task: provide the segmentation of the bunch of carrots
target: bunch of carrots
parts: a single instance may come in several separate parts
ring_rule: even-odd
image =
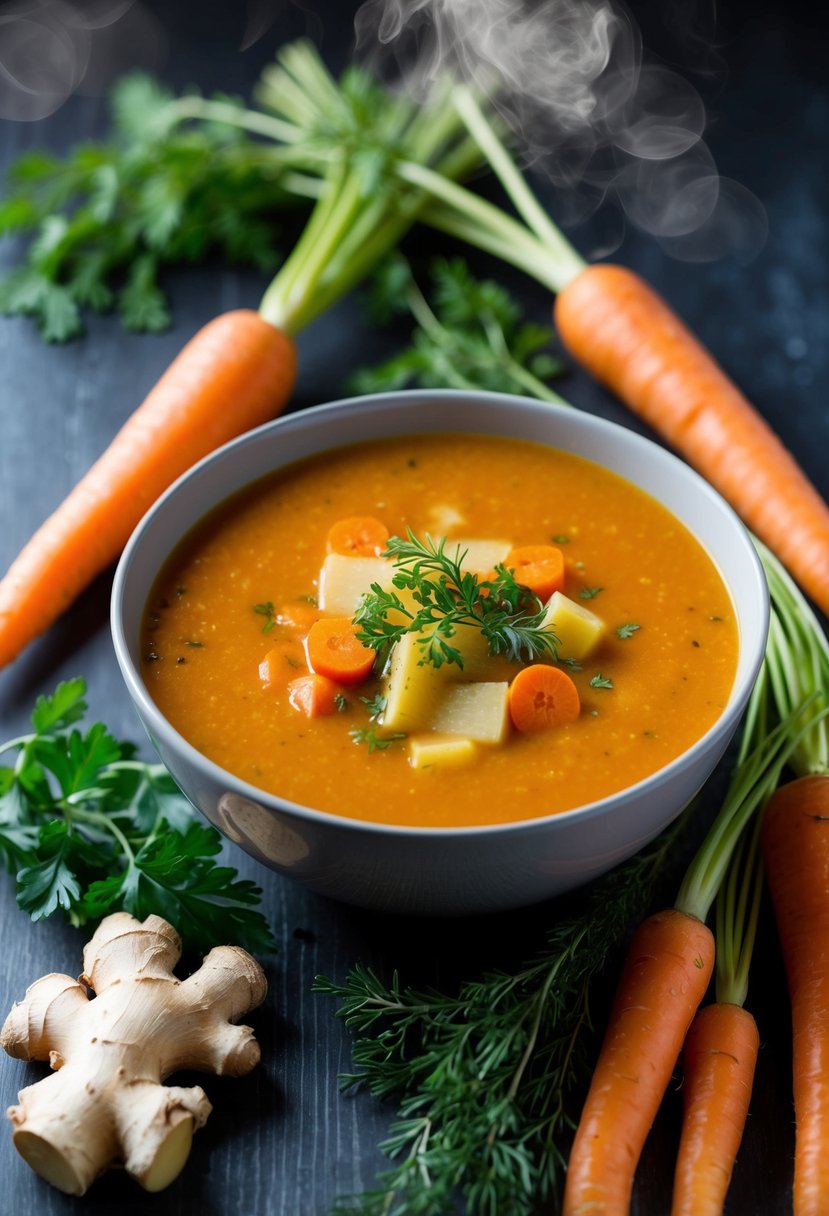
[[[772,615],[767,656],[749,703],[736,766],[721,810],[686,873],[673,907],[646,919],[632,938],[568,1164],[563,1216],[621,1216],[628,1211],[635,1170],[650,1128],[682,1052],[684,1107],[671,1216],[714,1216],[722,1211],[748,1111],[759,1042],[757,1024],[744,1006],[762,888],[761,849],[776,916],[791,993],[796,1124],[794,1216],[820,1216],[829,1194],[829,1099],[822,1081],[829,1059],[829,890],[829,775],[826,716],[829,712],[829,644],[809,604],[774,556],[758,542],[771,589]],[[702,1007],[717,960],[716,1001]],[[716,897],[716,937],[705,923]],[[796,779],[779,784],[786,765]]]

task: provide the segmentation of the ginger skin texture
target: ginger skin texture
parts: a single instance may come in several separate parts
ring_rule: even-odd
[[[160,1191],[175,1179],[187,1160],[194,1131],[204,1124],[212,1108],[202,1088],[165,1087],[162,1080],[180,1069],[195,1069],[222,1075],[243,1076],[257,1064],[261,1054],[250,1027],[233,1024],[263,1001],[268,987],[261,966],[241,948],[220,945],[209,952],[199,970],[181,982],[172,973],[181,953],[181,940],[171,925],[155,915],[141,923],[125,912],[107,916],[85,947],[80,981],[63,974],[48,974],[31,985],[22,1001],[14,1005],[0,1033],[0,1043],[8,1054],[24,1060],[48,1060],[54,1073],[19,1092],[19,1104],[8,1109],[15,1146],[32,1169],[66,1194],[82,1195],[101,1172],[117,1162],[147,1191]]]

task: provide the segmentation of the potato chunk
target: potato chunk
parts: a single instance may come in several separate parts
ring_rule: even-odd
[[[384,589],[390,588],[395,570],[393,564],[388,560],[380,558],[348,556],[331,552],[326,558],[322,568],[319,590],[319,605],[322,610],[338,616],[354,616],[361,596],[367,593],[374,582]]]
[[[505,682],[492,683],[457,684],[447,687],[431,718],[432,729],[439,733],[459,735],[477,742],[496,744],[502,743],[506,737],[509,725],[507,694],[509,685]]]
[[[445,541],[445,553],[453,560],[457,559],[458,553],[465,554],[461,563],[462,570],[478,573],[490,573],[496,565],[503,562],[512,547],[511,542],[499,539],[453,538]]]
[[[460,625],[449,641],[461,654],[464,665],[462,670],[457,664],[444,662],[438,669],[428,662],[422,664],[423,651],[417,641],[422,634],[406,633],[393,649],[383,691],[386,698],[383,725],[393,730],[413,731],[433,728],[432,717],[447,689],[454,685],[509,680],[517,668],[502,657],[489,656],[487,642],[478,628],[472,625]]]
[[[455,767],[470,762],[476,754],[476,744],[470,739],[458,736],[446,736],[430,735],[428,736],[416,736],[409,741],[409,756],[412,767],[418,769]]]
[[[464,522],[464,517],[453,505],[446,503],[440,503],[430,508],[429,514],[433,522],[428,530],[431,535],[445,535],[448,531]]]
[[[445,665],[439,669],[430,664],[421,664],[422,650],[418,644],[419,634],[407,632],[393,648],[388,673],[384,682],[384,692],[386,703],[382,721],[384,727],[409,733],[426,727],[446,685]]]
[[[559,591],[555,591],[548,601],[542,627],[550,630],[559,640],[559,658],[580,661],[587,657],[599,642],[605,631],[605,624],[600,618]]]

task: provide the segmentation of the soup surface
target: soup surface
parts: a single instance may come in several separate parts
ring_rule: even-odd
[[[375,441],[333,451],[284,469],[221,505],[181,543],[162,570],[146,608],[142,644],[144,680],[160,709],[180,733],[211,760],[261,789],[326,812],[377,822],[434,827],[479,825],[527,819],[573,808],[628,787],[669,763],[704,733],[724,709],[736,670],[738,639],[733,607],[720,575],[699,543],[671,513],[624,479],[580,457],[522,440],[441,434]],[[329,528],[348,516],[375,516],[396,536],[503,537],[516,546],[554,544],[565,554],[565,595],[600,617],[606,628],[595,650],[571,674],[582,702],[578,719],[531,735],[512,731],[502,745],[477,745],[471,763],[414,769],[406,739],[385,740],[370,720],[370,688],[346,689],[332,715],[308,718],[289,703],[288,677],[305,667],[303,637],[314,614]],[[285,678],[261,678],[265,657],[283,655]]]

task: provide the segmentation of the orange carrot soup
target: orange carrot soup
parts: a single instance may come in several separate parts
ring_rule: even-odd
[[[702,736],[724,710],[737,667],[738,633],[733,606],[720,574],[700,544],[670,512],[623,478],[573,454],[516,439],[440,434],[378,440],[335,450],[282,469],[216,508],[177,548],[161,572],[146,608],[142,639],[142,676],[161,711],[189,742],[216,763],[262,790],[319,810],[362,820],[431,827],[503,823],[565,811],[622,790],[668,764]]]

